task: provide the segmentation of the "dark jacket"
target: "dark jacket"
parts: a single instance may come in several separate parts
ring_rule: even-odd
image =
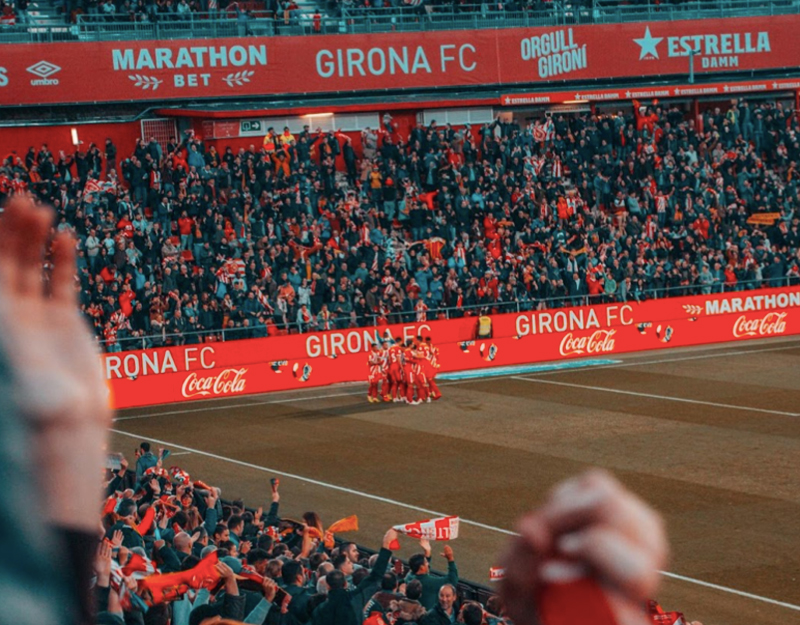
[[[376,560],[375,565],[368,576],[361,581],[357,587],[347,590],[349,596],[355,613],[360,617],[362,615],[365,606],[373,595],[380,587],[380,583],[385,573],[392,552],[382,547]]]
[[[148,451],[137,459],[136,468],[136,479],[137,483],[141,480],[146,470],[157,465],[158,460],[155,455]]]
[[[337,589],[330,592],[327,600],[315,609],[311,619],[312,625],[361,625],[364,607],[378,588],[387,566],[392,553],[389,549],[381,548],[375,565],[368,576],[361,581],[357,587],[349,589]],[[346,600],[347,606],[343,605]]]
[[[111,540],[116,530],[117,531],[122,531],[123,537],[122,547],[123,546],[129,549],[136,547],[143,547],[145,546],[143,538],[136,530],[126,523],[122,521],[117,521],[106,533],[105,537]]]
[[[296,586],[289,586],[284,589],[286,593],[291,596],[291,601],[288,608],[288,621],[294,625],[309,622],[306,606],[311,595],[307,588]]]
[[[311,621],[312,625],[360,625],[361,621],[353,607],[348,591],[344,589],[331,590],[326,601],[320,605],[314,610]]]
[[[449,583],[457,587],[459,579],[457,567],[454,561],[448,563],[448,574],[444,577],[427,574],[418,576],[408,575],[406,581],[416,578],[421,582],[423,588],[420,603],[428,610],[432,609],[438,603],[438,593],[442,586]]]
[[[451,625],[450,617],[446,614],[438,603],[433,609],[428,611],[423,618],[419,621],[419,625]],[[455,605],[452,608],[457,615],[458,612]]]

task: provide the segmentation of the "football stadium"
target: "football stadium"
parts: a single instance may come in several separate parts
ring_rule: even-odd
[[[4,491],[0,622],[37,625],[450,625],[780,625],[800,621],[800,176],[800,0],[585,0],[0,0],[0,438]]]

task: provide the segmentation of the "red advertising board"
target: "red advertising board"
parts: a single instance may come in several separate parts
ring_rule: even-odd
[[[257,95],[324,93],[481,85],[528,85],[621,78],[644,78],[688,74],[688,52],[696,48],[695,65],[698,74],[798,67],[800,63],[800,15],[579,26],[327,36],[134,41],[0,45],[0,105],[239,97]]]
[[[777,289],[535,311],[492,316],[492,338],[476,340],[477,321],[475,317],[429,322],[166,348],[104,355],[104,365],[117,408],[123,408],[287,390],[367,380],[367,353],[372,341],[387,335],[403,339],[419,335],[430,336],[440,350],[441,373],[630,352],[800,334],[800,287]]]
[[[537,104],[555,104],[585,100],[592,102],[615,101],[637,99],[647,100],[655,98],[686,97],[717,95],[737,97],[743,94],[800,90],[800,77],[755,81],[731,81],[720,83],[686,84],[669,86],[647,87],[625,87],[610,89],[563,90],[556,91],[502,94],[499,101],[503,106],[513,106]]]

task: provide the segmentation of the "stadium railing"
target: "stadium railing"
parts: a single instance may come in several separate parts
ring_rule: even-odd
[[[271,17],[252,16],[241,20],[232,12],[159,15],[158,21],[131,21],[118,16],[112,19],[97,15],[78,15],[76,24],[56,26],[30,24],[0,27],[0,43],[27,43],[31,42],[195,39],[246,36],[308,35],[321,34],[367,34],[372,33],[549,26],[566,26],[580,24],[608,24],[624,22],[659,21],[794,14],[800,12],[800,0],[741,0],[695,1],[675,3],[651,0],[622,4],[615,0],[594,0],[590,6],[555,1],[549,10],[499,10],[487,4],[464,5],[459,11],[407,7],[385,8],[342,8],[339,16],[317,15],[307,10],[294,11],[291,16],[282,14]]]
[[[645,300],[696,294],[729,292],[721,282],[710,285],[689,285],[646,290],[637,296],[629,294],[625,300],[604,298],[603,294],[591,297],[584,295],[577,297],[571,296],[523,301],[499,302],[453,307],[429,308],[426,312],[426,320],[446,319],[493,314],[518,313],[534,310],[574,306],[593,305],[614,302],[636,302]],[[173,345],[202,343],[211,336],[216,341],[223,342],[257,337],[253,333],[259,330],[266,337],[265,327],[244,327],[226,328],[178,333],[169,333],[165,330],[161,333],[144,336],[121,337],[114,341],[99,340],[100,345],[108,351],[125,351]],[[334,323],[332,329],[344,329],[352,327],[354,321],[357,327],[369,327],[377,325],[378,314],[364,317],[343,316],[337,319],[342,325]],[[754,290],[776,286],[787,286],[788,280],[784,278],[777,285],[766,279],[757,281],[741,281],[735,285],[735,291]],[[417,319],[416,310],[392,312],[384,315],[389,324],[412,323]],[[297,324],[294,319],[290,319],[288,324],[279,323],[274,326],[281,331],[297,332]]]

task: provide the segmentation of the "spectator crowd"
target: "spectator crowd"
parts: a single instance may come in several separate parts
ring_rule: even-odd
[[[93,599],[86,599],[96,607],[95,623],[107,625],[209,625],[217,622],[262,625],[445,625],[512,625],[500,596],[460,580],[453,550],[446,541],[441,551],[447,573],[432,572],[432,544],[425,538],[419,539],[419,549],[406,563],[393,557],[400,544],[397,528],[388,529],[378,553],[365,553],[356,543],[342,540],[341,534],[359,529],[356,516],[338,521],[325,530],[317,512],[305,512],[299,520],[280,518],[279,479],[271,479],[270,507],[247,508],[242,500],[223,501],[221,489],[194,478],[178,467],[164,468],[170,452],[159,448],[155,454],[145,441],[135,451],[135,465],[131,466],[122,454],[109,454],[105,485],[107,499],[102,512],[103,536],[94,561]],[[638,608],[637,623],[684,623],[681,613],[665,613],[654,600]],[[532,615],[524,614],[528,622],[534,622]]]
[[[520,124],[504,117],[478,127],[418,126],[402,137],[388,114],[378,128],[363,128],[358,149],[346,133],[271,128],[261,146],[220,150],[190,133],[162,144],[152,138],[120,153],[111,140],[71,153],[51,153],[47,145],[4,157],[0,171],[0,197],[31,191],[57,209],[59,230],[73,231],[79,240],[78,263],[81,308],[110,350],[217,339],[224,330],[226,340],[468,314],[523,310],[800,284],[797,160],[800,155],[797,112],[777,103],[740,101],[704,112],[701,120],[689,119],[674,104],[634,102],[633,108],[613,115],[553,114]]]
[[[114,454],[107,473],[106,502],[103,513],[105,537],[95,560],[96,579],[95,590],[99,623],[198,625],[216,617],[253,624],[370,625],[404,624],[435,625],[457,622],[475,625],[499,625],[507,622],[498,596],[491,597],[485,607],[476,601],[460,600],[458,571],[451,546],[442,548],[448,573],[440,576],[431,573],[431,544],[422,538],[419,553],[411,557],[407,565],[393,558],[392,549],[397,547],[398,533],[392,529],[386,532],[380,552],[365,556],[353,542],[343,542],[324,528],[318,514],[307,511],[299,521],[279,518],[279,480],[272,479],[269,510],[246,508],[242,501],[222,502],[220,489],[195,480],[178,467],[163,468],[169,453],[159,449],[155,455],[146,441],[137,448],[134,467],[120,454]]]

